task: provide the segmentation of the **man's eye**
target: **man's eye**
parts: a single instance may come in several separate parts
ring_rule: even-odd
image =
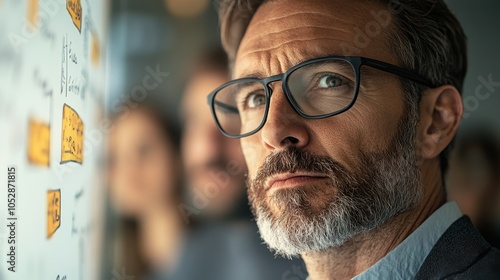
[[[264,94],[260,93],[252,93],[247,96],[247,107],[250,108],[255,108],[263,105],[266,103],[266,99]]]
[[[337,87],[348,83],[343,79],[336,75],[328,74],[320,78],[318,82],[318,87],[321,88],[330,88]]]

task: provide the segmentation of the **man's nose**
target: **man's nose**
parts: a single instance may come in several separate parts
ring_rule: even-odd
[[[291,145],[297,148],[301,148],[307,145],[309,141],[309,133],[308,128],[305,123],[306,119],[300,116],[293,108],[282,89],[281,85],[276,84],[273,91],[271,98],[269,110],[266,122],[261,132],[261,137],[266,147],[273,150],[276,149],[283,149]]]

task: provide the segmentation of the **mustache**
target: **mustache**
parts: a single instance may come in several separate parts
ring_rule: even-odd
[[[351,179],[355,180],[353,177],[348,175],[349,173],[345,167],[337,161],[327,156],[322,156],[313,154],[307,151],[301,150],[292,146],[281,151],[270,154],[265,160],[263,165],[259,168],[255,177],[250,184],[261,189],[267,179],[275,175],[282,173],[294,173],[299,171],[303,172],[320,173],[324,174],[336,181],[338,175],[351,177]]]

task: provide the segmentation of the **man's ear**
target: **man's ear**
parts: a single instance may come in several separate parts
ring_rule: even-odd
[[[450,143],[456,133],[463,115],[463,105],[461,96],[459,92],[454,86],[448,85],[444,85],[437,88],[429,89],[425,91],[422,97],[420,107],[420,120],[418,138],[418,153],[422,159],[429,159],[437,157]]]

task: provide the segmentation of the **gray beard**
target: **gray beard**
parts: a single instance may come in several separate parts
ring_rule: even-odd
[[[339,246],[361,233],[371,231],[385,224],[398,214],[415,208],[421,201],[423,194],[415,149],[416,143],[415,131],[417,126],[418,117],[411,113],[400,120],[397,132],[385,151],[374,154],[360,153],[361,165],[354,171],[350,172],[340,164],[329,158],[312,155],[291,148],[282,155],[271,154],[255,178],[249,182],[249,198],[262,238],[276,254],[290,258],[309,251],[319,251]],[[266,200],[263,183],[268,176],[281,172],[292,172],[301,170],[329,173],[331,184],[324,186],[303,186],[275,190],[270,200],[279,211],[278,215],[272,212]],[[319,198],[318,192],[327,200],[322,208],[310,206],[313,197]],[[335,192],[324,191],[331,187]]]

